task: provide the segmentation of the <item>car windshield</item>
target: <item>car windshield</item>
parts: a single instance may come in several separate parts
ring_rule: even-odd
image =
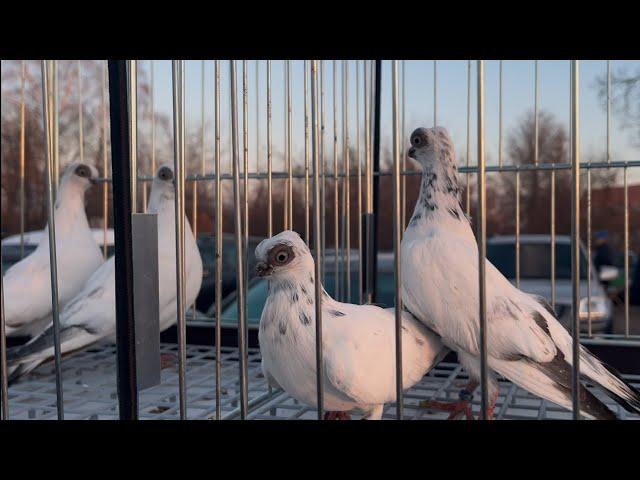
[[[540,243],[521,243],[520,248],[520,279],[549,279],[551,275],[551,245]],[[515,269],[515,259],[516,255],[515,244],[489,244],[487,246],[487,259],[506,277],[512,279],[516,278]],[[571,279],[571,244],[556,244],[556,279]],[[580,273],[581,279],[587,279],[587,258],[581,249],[580,258]]]
[[[268,285],[266,280],[259,279],[252,284],[247,293],[247,320],[249,325],[258,325],[262,312],[268,293],[267,289]],[[387,307],[392,307],[394,304],[394,276],[391,271],[390,273],[379,273],[377,281],[377,297],[376,302]],[[237,323],[238,317],[237,302],[234,298],[222,312],[222,322],[226,324],[233,324]],[[358,272],[351,272],[351,303],[358,303]],[[330,295],[335,296],[335,276],[331,273],[327,273],[324,284],[325,288]]]

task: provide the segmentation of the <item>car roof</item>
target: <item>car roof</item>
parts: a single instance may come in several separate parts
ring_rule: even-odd
[[[551,243],[551,236],[544,234],[525,234],[520,236],[520,243],[543,244],[547,244]],[[516,235],[498,235],[487,239],[487,244],[511,244],[516,242]],[[556,244],[571,244],[571,237],[567,235],[556,235],[555,240]]]

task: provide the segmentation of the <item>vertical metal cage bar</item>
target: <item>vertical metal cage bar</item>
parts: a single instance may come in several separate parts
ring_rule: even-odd
[[[56,242],[55,227],[55,203],[53,183],[54,168],[56,153],[53,147],[52,136],[54,117],[52,110],[53,94],[51,87],[53,72],[56,60],[42,60],[43,111],[44,137],[47,171],[48,217],[48,231],[52,309],[53,330],[54,338],[54,356],[56,380],[56,403],[58,420],[64,420],[64,406],[61,361],[60,327],[59,318],[59,303]]]
[[[21,88],[20,111],[20,157],[19,171],[20,193],[20,258],[24,258],[24,241],[26,197],[25,192],[25,88],[26,66],[26,61],[21,59]]]
[[[437,60],[433,60],[433,84],[434,82],[433,91],[434,110],[433,112],[433,122],[435,128],[437,125],[437,101],[438,97],[437,92]]]
[[[319,67],[320,80],[319,84],[320,88],[320,103],[319,107],[320,117],[320,129],[319,146],[320,164],[321,186],[321,215],[322,221],[320,226],[321,230],[321,240],[319,257],[321,264],[321,279],[324,280],[326,259],[325,255],[326,247],[326,170],[327,172],[325,153],[325,64],[324,60],[320,60]]]
[[[503,165],[503,60],[499,60],[499,112],[498,145],[498,164],[501,169]]]
[[[356,101],[356,147],[357,169],[357,189],[358,205],[357,209],[358,237],[358,303],[363,304],[363,257],[362,238],[363,232],[362,223],[362,167],[361,150],[360,146],[361,142],[360,121],[360,61],[356,60],[355,103]]]
[[[516,190],[515,194],[516,198],[515,213],[515,234],[516,238],[515,261],[516,287],[519,288],[520,286],[520,218],[520,190],[521,186],[520,175],[520,171],[517,171],[515,175],[516,177]]]
[[[79,133],[79,148],[80,162],[84,162],[84,136],[83,113],[83,88],[82,75],[81,64],[80,60],[77,60],[77,71],[78,93],[78,111]]]
[[[249,166],[249,138],[248,123],[249,119],[248,104],[248,60],[243,60],[242,96],[243,104],[243,225],[243,269],[244,279],[243,283],[244,293],[244,298],[247,298],[247,287],[249,279],[248,264],[248,259],[249,253],[248,249],[249,239],[249,190],[248,184]]]
[[[239,361],[240,405],[240,418],[245,420],[248,412],[248,405],[247,392],[248,388],[247,377],[246,318],[246,310],[244,290],[244,269],[242,235],[242,225],[240,203],[240,179],[239,175],[240,163],[238,148],[238,124],[236,74],[236,63],[233,59],[229,61],[230,76],[231,124],[233,171],[234,213],[236,253],[238,318],[239,322],[238,329]]]
[[[471,133],[471,94],[472,90],[471,83],[471,60],[467,60],[467,114],[466,137],[466,165],[468,169],[470,165],[471,149],[470,137]],[[470,194],[471,190],[470,183],[470,172],[467,172],[466,177],[466,213],[469,218],[470,215]]]
[[[572,128],[571,135],[572,157],[572,173],[571,206],[572,210],[571,247],[572,289],[572,327],[573,349],[572,380],[572,391],[573,419],[577,421],[580,417],[580,399],[579,395],[580,381],[580,358],[579,354],[580,344],[580,319],[579,315],[580,295],[580,217],[580,187],[579,183],[580,167],[579,134],[579,70],[578,61],[572,59],[571,64],[571,112]]]
[[[156,148],[155,113],[155,106],[154,73],[154,62],[152,59],[150,62],[150,88],[151,132],[151,166],[152,174],[155,175],[156,171]]]
[[[57,198],[57,190],[59,182],[59,112],[59,100],[58,77],[58,65],[57,61],[53,61],[52,69],[53,69],[50,88],[53,96],[51,109],[53,118],[52,134],[53,152],[52,156],[53,160],[53,185],[54,199]]]
[[[344,218],[346,225],[343,230],[345,236],[346,250],[346,255],[345,272],[346,280],[345,285],[346,289],[345,294],[345,302],[351,302],[351,240],[350,231],[351,227],[350,186],[351,181],[350,170],[350,153],[349,120],[349,100],[348,96],[349,90],[349,61],[345,60],[342,65],[343,79],[342,89],[343,99],[343,137],[344,159],[345,178],[343,194],[345,199],[344,204],[344,209],[345,213]]]
[[[555,170],[551,170],[551,176],[550,180],[551,186],[550,224],[551,242],[550,255],[551,279],[551,305],[555,312],[556,298],[556,223],[556,174]]]
[[[625,330],[625,337],[629,337],[630,331],[629,306],[630,299],[629,296],[630,295],[629,284],[629,207],[628,184],[628,168],[626,165],[623,170],[624,174],[624,308]]]
[[[184,104],[185,96],[184,73],[184,60],[172,60],[173,94],[174,161],[175,181],[175,219],[176,241],[176,287],[179,364],[178,368],[180,419],[187,419],[186,361],[185,281],[184,254],[184,232],[185,210],[184,206],[185,168],[185,115]]]
[[[311,103],[312,141],[311,146],[313,163],[314,187],[314,219],[313,223],[314,239],[314,272],[316,339],[316,377],[317,399],[317,416],[320,421],[323,417],[323,401],[324,397],[323,380],[322,324],[322,287],[320,275],[321,220],[320,215],[320,188],[319,167],[320,163],[319,154],[318,109],[318,68],[316,60],[311,60]]]
[[[126,61],[113,61],[109,60],[109,92],[112,168],[115,254],[116,316],[116,348],[119,413],[120,419],[131,420],[138,418],[138,406],[134,309],[133,284],[133,264],[131,212],[131,178],[127,75]]]
[[[272,109],[271,86],[271,60],[267,60],[267,73],[266,77],[267,99],[267,185],[268,207],[267,215],[268,217],[268,237],[273,236],[273,212],[272,189]]]
[[[606,120],[607,124],[606,129],[606,159],[607,163],[611,163],[611,61],[607,59],[607,69],[606,76],[607,74],[606,87]]]
[[[539,160],[539,75],[538,60],[534,60],[534,75],[535,79],[534,94],[534,164],[538,166]]]
[[[400,249],[404,222],[401,216],[401,203],[400,186],[401,168],[399,126],[398,72],[398,60],[392,60],[392,83],[393,161],[393,189],[394,223],[394,278],[395,300],[395,345],[396,405],[396,416],[398,420],[402,420],[403,414],[403,391],[402,338],[402,309]]]
[[[487,421],[489,404],[488,387],[487,339],[486,296],[486,273],[485,269],[486,245],[486,182],[484,140],[484,61],[477,60],[477,88],[478,124],[477,128],[478,166],[478,206],[477,210],[478,220],[479,299],[481,377],[481,418]]]
[[[256,172],[260,172],[260,158],[261,154],[260,133],[260,88],[259,90],[260,84],[259,69],[260,61],[255,59],[255,103],[256,107],[255,120],[256,136],[255,134],[256,141],[255,145],[256,149]]]
[[[401,168],[402,172],[407,172],[407,156],[405,150],[405,145],[406,127],[405,128],[406,119],[406,61],[402,59],[401,68],[401,117],[400,138],[401,158],[402,164]],[[402,175],[401,182],[401,215],[403,228],[407,225],[406,210],[407,197],[406,186],[406,175]]]
[[[286,133],[286,162],[288,175],[287,182],[287,188],[286,192],[287,198],[286,204],[287,208],[286,213],[286,229],[293,230],[293,182],[292,147],[292,109],[291,86],[290,60],[286,60],[285,65],[285,69],[286,73],[285,77],[286,85]]]
[[[215,218],[215,333],[216,365],[216,419],[221,421],[222,415],[221,403],[222,363],[222,354],[221,350],[222,336],[221,330],[222,294],[222,255],[223,251],[222,230],[222,217],[223,213],[222,198],[221,171],[221,149],[220,126],[220,63],[217,59],[214,63],[215,90],[214,94],[215,136],[214,154],[215,154],[215,192],[216,197]]]
[[[107,125],[108,120],[107,105],[108,83],[108,73],[107,62],[102,62],[102,86],[101,90],[102,124],[102,165],[103,167],[102,174],[104,178],[108,178],[108,164],[107,141]],[[103,256],[106,260],[108,256],[108,244],[107,240],[108,220],[108,193],[109,185],[105,182],[102,186],[102,202],[103,224]]]
[[[8,384],[7,352],[6,339],[5,317],[4,304],[4,298],[3,275],[0,279],[0,398],[1,420],[9,420]]]
[[[137,174],[138,170],[137,165],[137,60],[128,60],[129,69],[128,73],[129,81],[129,114],[130,136],[130,151],[132,177],[131,185],[132,213],[137,213]]]
[[[332,64],[332,105],[333,109],[332,113],[333,127],[333,170],[334,204],[333,208],[334,212],[334,250],[333,254],[334,258],[334,291],[336,298],[340,300],[340,273],[338,256],[339,252],[339,189],[338,166],[338,146],[337,123],[337,62],[333,59]]]
[[[309,116],[308,93],[308,84],[309,80],[308,69],[308,61],[304,60],[303,66],[304,74],[304,147],[305,169],[305,240],[308,246],[311,244],[310,233],[310,212],[309,208],[310,204],[310,184],[309,180],[310,159],[309,136]]]
[[[587,240],[586,238],[588,255],[590,258],[592,245],[591,244],[592,231],[591,218],[592,211],[591,168],[589,168],[586,173],[587,179],[587,235]],[[588,260],[587,265],[587,312],[588,336],[592,338],[592,327],[591,304],[592,269],[592,262]],[[592,163],[590,159],[588,163]]]

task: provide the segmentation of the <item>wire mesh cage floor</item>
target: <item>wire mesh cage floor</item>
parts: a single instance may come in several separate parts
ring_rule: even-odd
[[[115,352],[115,345],[100,345],[65,358],[62,365],[65,419],[118,419]],[[459,391],[469,378],[458,363],[441,362],[415,386],[405,393],[404,419],[410,420],[445,419],[448,413],[419,407],[420,400],[451,401],[457,399]],[[270,392],[260,367],[260,353],[258,349],[249,349],[249,419],[273,420],[292,419],[317,419],[317,410],[299,403],[283,391],[275,390]],[[55,371],[52,363],[41,366],[25,378],[9,387],[10,419],[56,419]],[[215,381],[215,347],[188,345],[187,350],[187,411],[189,419],[198,420],[216,419]],[[496,404],[495,417],[499,419],[571,419],[571,412],[524,391],[508,381],[500,379],[500,395]],[[178,376],[176,367],[162,369],[161,384],[140,392],[140,419],[179,419]],[[238,349],[229,347],[222,347],[221,411],[223,420],[239,418]],[[640,420],[640,415],[630,414],[599,390],[587,382],[587,387],[622,419]],[[162,343],[161,353],[177,356],[177,345]],[[395,405],[391,403],[385,405],[383,419],[395,419]],[[622,375],[635,388],[640,388],[640,375]],[[473,403],[474,416],[480,413],[480,398],[476,393]],[[353,419],[362,418],[357,414],[352,414]]]

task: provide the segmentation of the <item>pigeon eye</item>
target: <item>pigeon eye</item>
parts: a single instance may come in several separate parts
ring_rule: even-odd
[[[415,145],[419,145],[420,143],[420,138],[418,137],[414,137],[413,142]]]
[[[80,166],[76,168],[75,173],[79,176],[85,178],[89,178],[90,176],[90,172],[88,168],[84,166]]]
[[[272,257],[272,263],[277,266],[281,266],[286,264],[290,261],[292,257],[292,253],[288,247],[284,247],[274,253]]]
[[[161,180],[163,180],[167,181],[172,180],[173,176],[173,172],[169,169],[168,168],[164,168],[159,171],[158,176]]]

